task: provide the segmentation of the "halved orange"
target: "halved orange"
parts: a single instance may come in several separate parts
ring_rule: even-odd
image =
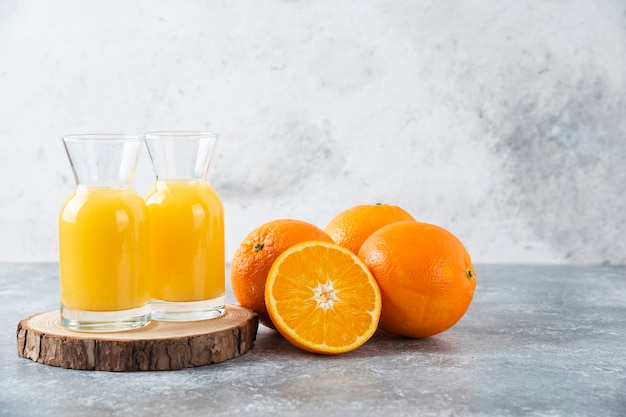
[[[265,295],[266,306],[271,319],[277,329],[286,339],[299,348],[312,352],[324,354],[338,354],[348,352],[361,346],[371,338],[377,328],[381,310],[381,294],[375,279],[363,262],[351,251],[334,243],[318,241],[307,241],[295,245],[286,250],[276,259],[271,268],[266,282]]]

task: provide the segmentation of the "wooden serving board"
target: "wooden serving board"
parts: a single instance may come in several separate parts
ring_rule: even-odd
[[[17,345],[18,355],[40,363],[64,368],[90,370],[117,371],[172,370],[206,365],[221,362],[242,355],[253,347],[258,328],[258,317],[256,313],[244,307],[227,304],[224,315],[215,319],[186,322],[171,322],[153,321],[143,328],[113,333],[82,333],[68,330],[61,325],[59,309],[37,314],[20,321],[17,327]]]

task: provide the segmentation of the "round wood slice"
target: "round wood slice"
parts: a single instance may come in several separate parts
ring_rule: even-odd
[[[252,348],[258,330],[258,317],[256,313],[244,307],[227,304],[224,316],[210,320],[183,322],[171,322],[153,321],[143,328],[113,333],[82,333],[68,330],[61,325],[59,309],[37,314],[19,322],[17,329],[17,343],[18,355],[40,363],[64,368],[90,370],[115,371],[170,370],[200,366],[221,362],[242,355]]]

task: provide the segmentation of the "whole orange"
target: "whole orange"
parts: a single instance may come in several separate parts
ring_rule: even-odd
[[[358,255],[371,271],[380,287],[382,298],[382,308],[379,327],[388,332],[406,337],[419,338],[429,337],[447,330],[460,320],[467,310],[472,300],[476,284],[476,274],[469,254],[459,239],[444,228],[431,224],[412,221],[404,221],[385,226],[372,234],[363,244]]]
[[[373,205],[357,205],[339,213],[332,219],[323,230],[332,238],[334,242],[348,249],[357,254],[362,244],[373,232],[386,225],[401,221],[411,220],[415,220],[410,213],[398,206],[383,204],[377,204]]]
[[[331,238],[323,231],[315,225],[304,221],[292,219],[278,219],[266,223],[258,227],[247,235],[236,250],[231,262],[230,273],[231,284],[235,298],[243,306],[251,309],[258,313],[261,323],[269,327],[274,328],[266,308],[265,299],[265,287],[268,274],[276,258],[287,249],[298,243],[311,240],[332,242]]]

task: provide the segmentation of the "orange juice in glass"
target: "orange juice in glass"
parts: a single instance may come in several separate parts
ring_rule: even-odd
[[[185,321],[209,319],[221,316],[225,310],[225,259],[223,206],[218,195],[207,179],[208,169],[217,138],[216,133],[204,132],[156,132],[146,134],[145,138],[156,176],[156,181],[145,197],[150,227],[152,319],[167,321]]]
[[[62,207],[59,219],[61,321],[66,328],[79,331],[115,331],[131,329],[143,326],[151,320],[149,288],[149,258],[147,212],[144,200],[131,187],[132,176],[142,140],[141,136],[123,135],[76,135],[63,137],[63,141],[69,158],[77,185]]]

